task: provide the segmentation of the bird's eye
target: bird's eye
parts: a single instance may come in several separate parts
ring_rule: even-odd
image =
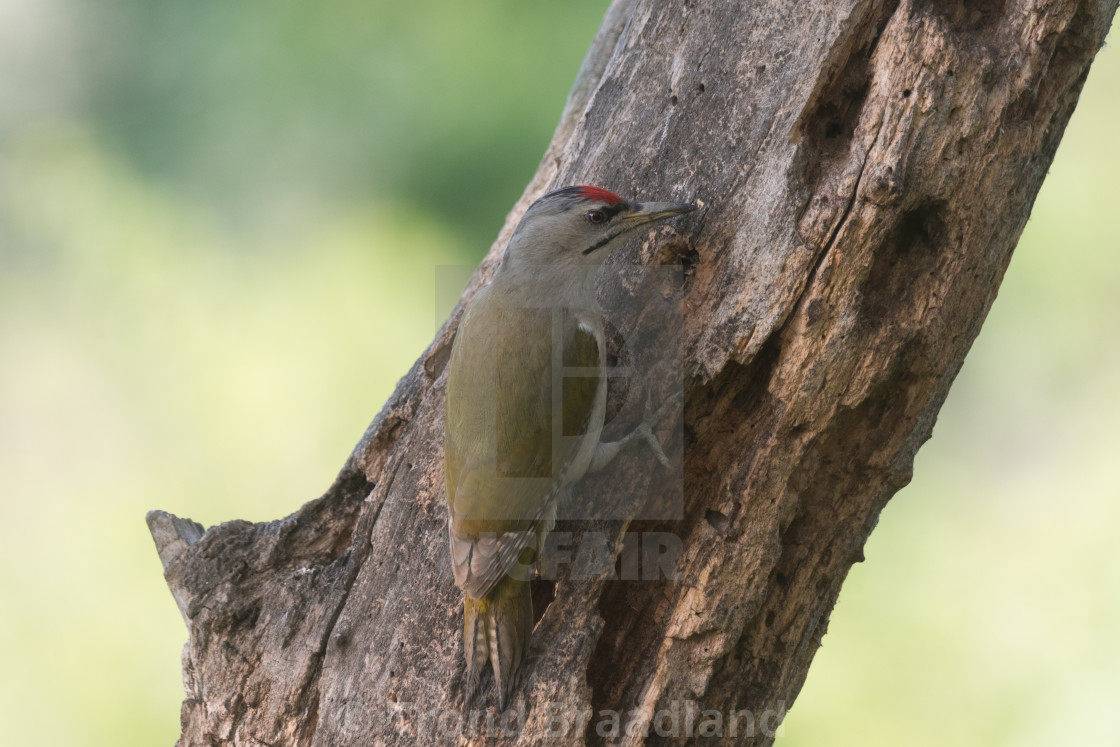
[[[592,224],[602,224],[605,220],[605,214],[599,210],[590,210],[587,214],[587,220]]]

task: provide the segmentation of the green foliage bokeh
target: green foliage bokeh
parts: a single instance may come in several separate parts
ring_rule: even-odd
[[[543,154],[577,67],[606,9],[605,0],[553,3],[364,2],[317,5],[281,0],[235,2],[0,0],[0,592],[0,727],[9,745],[167,745],[177,735],[183,624],[165,586],[142,515],[157,507],[209,524],[283,517],[326,487],[367,424],[435,330],[434,266],[477,262]],[[1115,321],[1120,317],[1120,236],[1114,216],[1120,60],[1102,52],[990,317],[918,462],[914,482],[893,501],[847,584],[825,643],[778,744],[1050,744],[1076,723],[1081,743],[1100,743],[1112,726],[1107,706],[1120,694],[1120,563],[1109,533],[1120,517],[1114,454],[1119,450]]]

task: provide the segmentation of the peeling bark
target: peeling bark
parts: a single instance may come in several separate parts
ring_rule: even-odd
[[[725,742],[763,745],[800,689],[843,582],[888,499],[910,479],[915,451],[930,435],[937,412],[990,306],[1117,3],[1113,0],[842,0],[784,5],[616,0],[592,45],[546,156],[464,296],[488,277],[525,206],[554,185],[591,182],[637,198],[700,200],[701,215],[611,258],[603,275],[622,274],[627,263],[682,265],[678,294],[685,393],[683,427],[669,446],[683,452],[681,518],[573,522],[567,530],[607,532],[619,553],[624,533],[669,532],[682,541],[678,581],[575,580],[562,568],[556,584],[540,584],[534,657],[506,721],[486,710],[457,724],[461,698],[460,594],[451,580],[447,550],[441,450],[444,373],[461,305],[368,428],[331,488],[286,519],[259,525],[236,521],[208,529],[156,510],[148,518],[169,585],[191,634],[183,655],[186,688],[180,745],[350,745],[491,738],[529,743],[601,741],[605,708],[621,713],[619,743],[658,741],[677,708],[676,736],[702,728],[701,710],[720,712]],[[587,478],[585,492],[623,501],[639,493],[655,503],[670,486],[648,453],[632,450],[607,474]],[[627,289],[604,278],[608,301],[625,307]]]

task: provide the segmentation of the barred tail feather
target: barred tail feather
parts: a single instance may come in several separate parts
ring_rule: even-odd
[[[488,599],[476,600],[466,594],[464,606],[464,625],[463,634],[464,652],[467,668],[467,678],[465,696],[465,704],[469,707],[477,689],[481,672],[489,657],[488,633],[490,604]]]
[[[467,682],[465,703],[469,706],[476,692],[482,670],[488,660],[492,666],[498,696],[499,708],[504,710],[519,679],[521,665],[526,657],[533,624],[532,600],[529,584],[510,577],[502,579],[486,597],[478,600],[466,594],[464,609],[464,653],[467,669]]]

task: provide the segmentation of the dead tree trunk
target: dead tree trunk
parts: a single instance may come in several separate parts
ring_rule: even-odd
[[[630,249],[628,261],[684,265],[678,296],[685,396],[682,431],[684,508],[679,520],[600,522],[619,546],[622,532],[666,531],[682,539],[679,581],[574,580],[562,572],[533,637],[536,649],[512,715],[476,714],[459,722],[461,596],[449,573],[441,451],[444,376],[458,311],[399,385],[326,493],[287,518],[262,525],[234,521],[209,529],[158,511],[148,517],[168,582],[188,626],[181,744],[360,745],[487,735],[534,743],[553,736],[574,744],[612,733],[609,711],[618,712],[619,742],[708,733],[746,744],[763,744],[800,689],[843,581],[888,499],[910,479],[914,453],[931,433],[936,414],[990,305],[1116,6],[1116,0],[835,0],[822,4],[615,0],[586,60],[543,164],[467,290],[468,297],[489,274],[524,207],[551,186],[588,182],[641,198],[693,198],[705,205],[680,233]],[[663,487],[651,456],[633,451],[606,477],[588,478],[588,491],[658,493]]]

